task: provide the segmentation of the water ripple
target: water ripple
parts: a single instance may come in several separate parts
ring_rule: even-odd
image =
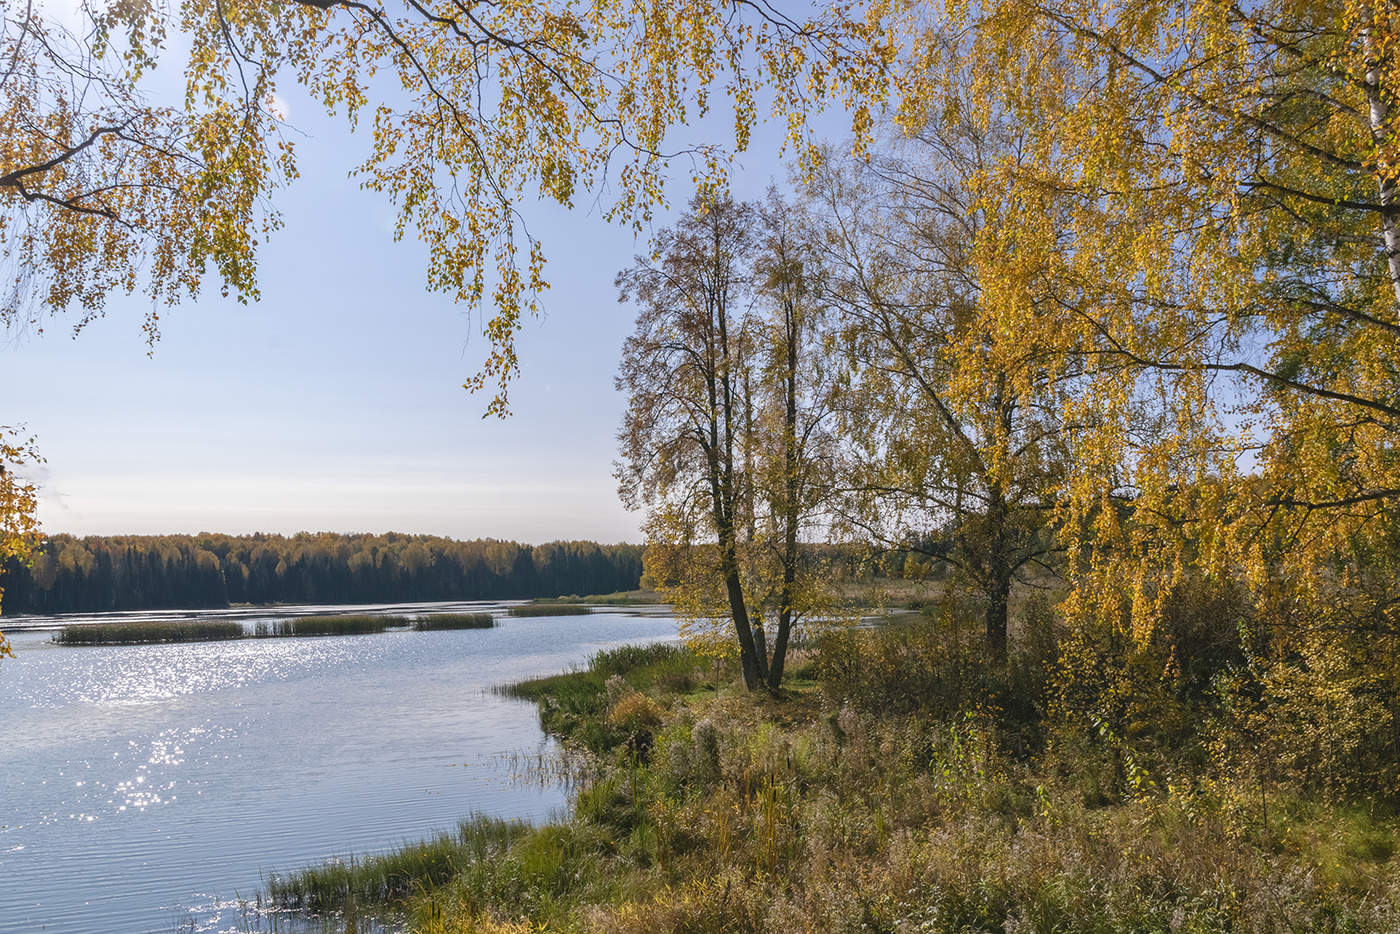
[[[292,869],[331,856],[373,852],[450,827],[472,811],[541,821],[565,805],[565,792],[553,777],[521,782],[519,763],[540,759],[549,749],[532,706],[495,695],[491,685],[580,664],[600,646],[675,637],[672,621],[606,613],[588,617],[506,620],[499,629],[169,645],[77,648],[54,646],[38,631],[14,635],[19,658],[6,662],[0,680],[0,717],[7,737],[0,750],[0,934],[53,930],[74,934],[122,932],[306,931],[292,918],[262,911],[255,901],[264,872]]]

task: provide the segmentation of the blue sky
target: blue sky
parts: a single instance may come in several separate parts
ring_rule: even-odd
[[[633,310],[617,304],[613,278],[645,244],[588,211],[539,205],[525,209],[533,232],[547,244],[551,286],[544,316],[530,323],[520,340],[522,375],[512,393],[514,417],[481,419],[487,400],[461,389],[486,347],[464,308],[424,289],[424,253],[414,241],[392,242],[390,204],[346,178],[365,142],[292,95],[290,122],[307,135],[297,142],[302,177],[278,200],[285,223],[261,254],[262,302],[247,308],[219,298],[214,287],[202,299],[162,313],[163,338],[149,358],[140,325],[149,303],[113,296],[107,316],[72,339],[70,320],[52,319],[43,335],[7,335],[0,347],[0,423],[24,423],[49,461],[36,475],[42,489],[40,516],[46,531],[86,534],[187,532],[404,531],[472,538],[640,540],[639,517],[620,507],[611,473],[622,400],[612,387],[620,345],[632,326]],[[760,134],[736,181],[736,195],[754,197],[782,175],[772,130]],[[680,171],[670,199],[684,205],[689,171]]]

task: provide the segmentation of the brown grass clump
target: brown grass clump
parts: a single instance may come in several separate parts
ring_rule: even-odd
[[[630,729],[645,728],[654,728],[661,725],[663,718],[663,710],[656,702],[646,695],[638,692],[631,692],[621,696],[609,709],[606,716],[608,724]]]

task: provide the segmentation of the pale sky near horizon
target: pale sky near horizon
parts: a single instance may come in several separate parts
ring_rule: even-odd
[[[221,298],[212,279],[200,300],[161,313],[162,338],[149,358],[140,325],[150,303],[113,295],[106,316],[72,338],[72,318],[51,319],[44,333],[0,338],[0,424],[24,424],[49,462],[34,474],[41,487],[40,518],[46,531],[91,534],[199,532],[400,531],[466,538],[640,540],[639,517],[621,508],[611,473],[622,400],[612,387],[621,345],[635,312],[617,303],[613,277],[646,245],[627,229],[606,224],[584,195],[573,212],[545,204],[524,209],[549,258],[545,316],[529,323],[520,338],[522,376],[512,389],[513,417],[481,419],[487,400],[460,388],[481,360],[486,345],[464,308],[425,290],[424,254],[415,241],[392,242],[392,206],[346,177],[367,143],[303,99],[290,98],[290,122],[305,135],[297,140],[301,177],[277,199],[286,225],[261,250],[262,302],[246,307]],[[754,198],[785,174],[772,128],[759,134],[736,175],[735,195]],[[683,166],[668,193],[672,206],[683,206],[690,193]],[[674,219],[675,209],[657,216],[658,228]]]

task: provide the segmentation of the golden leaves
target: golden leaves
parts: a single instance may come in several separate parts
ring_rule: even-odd
[[[263,24],[284,34],[282,58],[313,94],[331,107],[345,107],[353,123],[375,94],[374,76],[381,68],[394,72],[406,97],[403,106],[375,108],[371,151],[356,172],[366,187],[386,193],[399,208],[398,233],[413,229],[429,252],[428,286],[481,310],[489,355],[466,387],[495,391],[487,412],[503,415],[508,410],[507,387],[519,368],[513,341],[524,321],[536,312],[544,285],[544,250],[531,233],[519,206],[537,197],[571,206],[580,193],[607,193],[602,216],[641,230],[664,199],[664,185],[677,157],[691,161],[696,177],[712,181],[723,175],[728,156],[714,143],[667,149],[673,130],[708,112],[719,89],[733,111],[733,146],[743,149],[760,114],[759,93],[777,94],[800,127],[809,98],[792,89],[848,86],[860,70],[830,55],[809,60],[809,45],[834,44],[853,28],[837,15],[811,24],[720,0],[661,3],[639,0],[543,3],[514,0],[488,7],[331,3],[302,20],[299,7],[280,20]]]
[[[37,517],[37,491],[34,485],[14,472],[43,463],[33,438],[24,436],[16,427],[0,425],[0,606],[3,606],[4,584],[4,566],[7,561],[16,560],[26,564],[37,550],[40,539]],[[13,655],[5,636],[0,632],[0,658]]]
[[[878,76],[892,58],[876,20],[854,21],[840,4],[803,21],[761,6],[715,0],[662,3],[651,0],[510,0],[483,6],[448,2],[328,0],[186,0],[175,11],[140,0],[120,0],[95,9],[88,45],[30,14],[6,15],[5,53],[23,65],[6,80],[1,108],[8,108],[0,175],[72,150],[88,132],[114,121],[121,129],[96,134],[100,143],[30,177],[47,185],[44,199],[30,200],[13,183],[0,189],[14,207],[0,237],[19,272],[3,315],[13,323],[79,306],[82,324],[99,314],[110,291],[142,291],[160,305],[196,295],[206,271],[219,277],[223,293],[254,300],[257,248],[279,221],[265,200],[297,173],[293,149],[271,107],[278,79],[295,79],[326,107],[356,125],[369,109],[373,123],[369,151],[356,173],[365,187],[385,193],[398,208],[398,235],[412,228],[428,249],[427,285],[482,311],[488,358],[467,386],[496,390],[490,411],[507,410],[506,387],[517,371],[514,335],[539,304],[544,256],[518,207],[536,197],[571,206],[581,192],[599,196],[604,217],[641,230],[664,199],[664,184],[678,158],[709,185],[724,174],[729,152],[715,142],[676,146],[673,133],[723,100],[733,113],[733,147],[744,149],[769,97],[795,142],[804,136],[810,111],[833,95],[854,107],[860,136],[870,132],[869,106],[884,92]],[[185,100],[179,109],[147,106],[135,83],[164,57],[173,32],[189,37]],[[75,99],[62,86],[74,67],[89,71],[104,97]],[[50,286],[32,315],[23,307],[37,276]],[[159,334],[154,315],[146,324],[152,340]]]
[[[980,236],[977,253],[987,312],[1003,332],[1055,346],[1085,362],[1087,380],[1063,408],[1062,420],[1080,427],[1060,510],[1079,586],[1067,608],[1148,637],[1167,591],[1191,568],[1208,576],[1239,575],[1264,587],[1293,587],[1302,599],[1321,568],[1358,562],[1358,543],[1382,534],[1383,491],[1400,488],[1395,456],[1399,274],[1388,262],[1396,118],[1388,106],[1399,76],[1377,50],[1395,43],[1395,17],[1353,4],[1278,0],[1244,10],[1229,5],[1077,2],[1035,5],[1009,0],[983,7],[949,7],[962,72],[939,85],[918,73],[901,82],[905,119],[936,113],[938,100],[968,102],[977,120],[1015,119],[1023,129],[1016,159],[993,164],[975,180],[981,211],[1003,206],[1016,223]]]
[[[254,258],[259,236],[277,225],[276,215],[264,208],[263,195],[292,165],[289,144],[270,155],[263,144],[269,126],[265,114],[255,109],[240,109],[217,97],[218,86],[181,109],[149,106],[135,88],[136,79],[152,64],[166,29],[149,6],[135,3],[116,5],[98,17],[93,38],[79,39],[28,10],[4,9],[0,53],[14,65],[0,81],[0,105],[6,131],[0,139],[0,196],[7,205],[0,232],[11,277],[0,300],[0,323],[8,327],[41,325],[47,315],[77,310],[76,331],[102,313],[111,291],[144,292],[156,307],[197,295],[207,266],[213,264],[225,291],[243,300],[257,296]],[[144,326],[151,341],[159,334],[154,310]],[[120,53],[110,43],[122,33],[128,46]]]

